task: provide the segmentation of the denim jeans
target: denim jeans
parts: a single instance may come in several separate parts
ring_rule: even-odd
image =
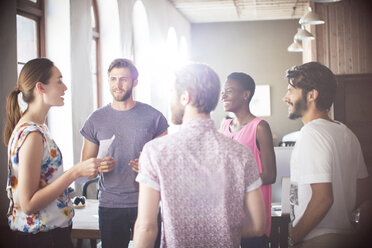
[[[99,226],[102,244],[102,248],[119,248],[128,247],[129,242],[133,233],[134,226],[137,215],[137,207],[133,208],[111,208],[99,207]]]
[[[21,231],[13,231],[15,245],[11,247],[20,248],[72,248],[73,246],[71,239],[71,226],[64,228],[57,228],[49,231],[36,233],[36,234],[20,232]]]

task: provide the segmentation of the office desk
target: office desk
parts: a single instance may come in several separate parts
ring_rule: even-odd
[[[96,239],[100,239],[98,219],[98,200],[90,199],[86,199],[86,207],[79,209],[75,209],[75,215],[73,219],[73,225],[72,229],[71,238],[79,239],[77,246],[80,247],[81,245],[82,239],[90,239],[91,247],[96,247]]]

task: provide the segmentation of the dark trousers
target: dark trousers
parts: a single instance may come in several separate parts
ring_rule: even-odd
[[[243,238],[241,241],[241,248],[267,248],[268,246],[268,239],[266,235],[259,237],[247,238]]]
[[[17,231],[13,231],[15,245],[11,247],[22,248],[71,248],[73,247],[71,239],[71,226],[64,228],[57,228],[49,231],[36,233],[37,234],[28,233]]]
[[[102,244],[102,248],[106,248],[127,247],[133,234],[134,226],[137,216],[137,208],[109,208],[99,207],[99,224],[101,240]],[[158,219],[158,233],[157,238],[155,242],[154,248],[160,247],[161,225],[161,216],[159,210]]]
[[[128,247],[133,232],[135,221],[137,217],[137,207],[133,208],[111,208],[99,207],[99,225],[100,233],[102,244],[102,248],[119,248]]]

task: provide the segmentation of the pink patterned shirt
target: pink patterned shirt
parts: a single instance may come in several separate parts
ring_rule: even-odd
[[[179,132],[153,140],[146,144],[140,157],[139,164],[140,171],[136,180],[160,192],[163,224],[161,247],[239,247],[240,244],[244,194],[261,187],[261,181],[254,156],[250,150],[237,142],[226,137],[217,131],[212,119],[194,119],[183,124]]]

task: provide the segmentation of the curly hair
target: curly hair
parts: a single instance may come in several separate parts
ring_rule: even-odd
[[[295,88],[299,88],[303,90],[303,95],[306,96],[308,92],[314,89],[318,91],[318,96],[316,100],[316,107],[321,110],[328,110],[332,105],[334,101],[336,93],[337,85],[337,81],[334,75],[330,69],[323,65],[318,62],[310,62],[299,66],[295,66],[287,70],[285,75],[288,79],[288,83]]]

